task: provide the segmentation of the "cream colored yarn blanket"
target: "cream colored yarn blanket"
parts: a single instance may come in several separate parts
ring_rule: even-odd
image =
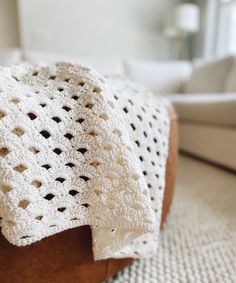
[[[27,65],[0,68],[0,210],[2,233],[8,241],[19,246],[27,245],[48,236],[70,228],[89,224],[92,230],[94,258],[99,259],[111,257],[147,257],[156,251],[164,188],[165,165],[168,148],[169,122],[167,113],[163,104],[143,87],[124,80],[109,78],[105,79],[95,71],[87,67],[65,63],[59,63],[49,67],[35,67]]]

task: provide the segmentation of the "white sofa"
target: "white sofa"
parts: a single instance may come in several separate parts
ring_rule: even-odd
[[[191,64],[187,62],[174,62],[160,63],[135,61],[135,62],[128,62],[127,75],[133,79],[141,82],[149,86],[155,94],[165,94],[174,105],[179,118],[179,146],[181,150],[233,170],[236,171],[236,58],[232,56],[226,57],[206,62],[198,60]]]
[[[174,105],[179,118],[179,148],[182,151],[236,171],[236,58],[232,56],[227,57],[218,59],[211,61],[196,60],[192,63],[184,61],[174,62],[151,62],[140,60],[129,60],[125,62],[125,66],[126,76],[147,85],[155,94],[164,94]]]
[[[179,119],[179,147],[183,151],[215,163],[231,169],[236,170],[236,59],[231,56],[210,62],[205,62],[198,60],[193,63],[186,61],[173,61],[165,62],[151,61],[136,59],[125,59],[106,57],[80,56],[76,58],[62,55],[49,54],[38,52],[27,51],[23,54],[17,50],[12,50],[12,58],[9,52],[5,52],[6,56],[0,54],[0,64],[15,63],[17,64],[23,61],[27,61],[34,64],[45,64],[52,63],[59,60],[63,60],[87,64],[92,66],[105,75],[119,74],[146,85],[154,93],[158,95],[165,95],[175,106]]]

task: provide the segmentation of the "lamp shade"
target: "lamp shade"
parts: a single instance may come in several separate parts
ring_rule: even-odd
[[[199,17],[200,15],[199,8],[197,5],[189,3],[184,3],[177,5],[175,12],[174,19],[175,22],[174,25],[177,30],[189,33],[194,33],[198,31],[199,29]]]
[[[165,25],[164,34],[168,37],[176,37],[179,33],[189,34],[197,32],[199,30],[200,14],[199,8],[197,5],[189,3],[182,3],[178,5],[177,5],[175,9],[169,14],[169,16],[166,21]]]

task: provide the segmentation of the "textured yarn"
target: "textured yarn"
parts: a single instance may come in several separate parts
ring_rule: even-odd
[[[4,68],[0,69],[0,210],[2,233],[12,243],[20,246],[30,244],[45,237],[73,227],[84,225],[91,225],[92,230],[94,258],[99,259],[110,257],[141,257],[149,256],[156,250],[164,188],[165,165],[168,148],[169,122],[167,112],[163,103],[150,94],[145,88],[127,81],[109,78],[106,80],[95,71],[87,67],[65,63],[59,63],[49,67],[36,67],[25,65]]]
[[[236,175],[195,160],[181,156],[178,165],[178,173],[176,191],[169,219],[167,224],[160,236],[160,243],[158,251],[155,256],[150,259],[136,260],[131,266],[126,268],[106,283],[236,283]]]

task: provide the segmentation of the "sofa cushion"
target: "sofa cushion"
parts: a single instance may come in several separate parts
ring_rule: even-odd
[[[184,84],[190,76],[192,69],[191,64],[186,61],[171,61],[165,62],[144,60],[138,59],[129,59],[124,62],[124,67],[126,76],[132,80],[136,81],[145,85],[154,93],[160,94],[173,93],[181,92]]]
[[[216,94],[194,95],[173,95],[168,97],[173,104],[177,112],[180,121],[185,121],[201,123],[207,123],[216,125],[227,126],[236,126],[236,93],[227,94]]]
[[[231,70],[230,71],[228,77],[226,81],[225,90],[225,92],[236,92],[236,58],[234,58]]]
[[[232,66],[234,57],[232,56],[228,57],[222,58],[214,61],[203,64],[203,63],[195,65],[192,75],[190,79],[187,83],[185,87],[185,93],[214,93],[223,92],[225,89],[226,80]]]

